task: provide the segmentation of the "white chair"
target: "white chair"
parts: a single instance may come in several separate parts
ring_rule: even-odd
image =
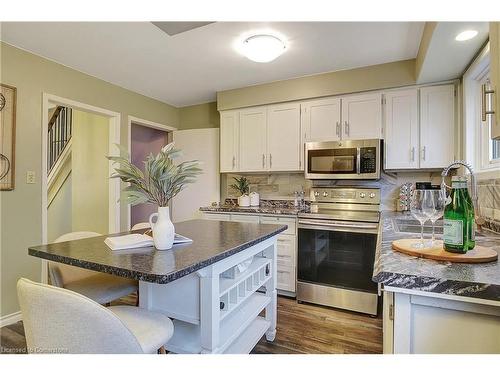
[[[69,290],[35,282],[21,277],[17,284],[17,289],[24,327],[27,345],[29,353],[71,353],[75,354],[100,353],[157,353],[158,349],[164,350],[164,346],[172,336],[174,327],[171,320],[163,314],[131,306],[118,306],[107,308],[82,295]]]
[[[138,291],[138,282],[135,280],[98,272],[54,262],[49,262],[49,271],[50,281],[52,285],[74,291],[83,295],[101,304],[107,304],[117,299],[121,298]],[[63,242],[98,236],[101,234],[94,232],[73,232],[58,237],[55,242]]]
[[[139,230],[147,229],[151,229],[150,223],[148,222],[142,222],[134,225],[131,229],[132,231]]]

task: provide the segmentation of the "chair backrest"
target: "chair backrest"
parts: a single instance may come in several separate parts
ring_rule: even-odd
[[[48,267],[51,285],[62,287],[67,283],[85,278],[97,273],[94,271],[88,270],[59,263],[53,262],[49,262]],[[81,232],[73,232],[65,234],[57,238],[54,242],[57,243],[87,238],[91,237],[102,236],[98,233],[94,232],[79,231]]]
[[[143,353],[140,344],[132,333],[114,313],[90,299],[72,291],[34,282],[22,277],[17,284],[17,289],[22,315],[28,350],[32,353]]]
[[[132,231],[137,230],[147,229],[151,229],[150,223],[148,222],[142,222],[134,225],[131,229]]]

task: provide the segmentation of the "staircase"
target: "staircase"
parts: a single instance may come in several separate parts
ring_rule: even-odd
[[[64,153],[65,149],[71,140],[72,132],[72,109],[68,107],[57,106],[53,111],[48,124],[48,135],[47,133],[48,140],[47,167],[47,173],[49,175],[63,153]]]

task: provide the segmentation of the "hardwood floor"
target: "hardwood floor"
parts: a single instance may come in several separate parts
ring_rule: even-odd
[[[271,344],[263,338],[251,353],[300,354],[322,354],[329,353],[333,354],[352,353],[364,354],[375,353],[382,353],[382,317],[373,318],[367,315],[307,304],[298,304],[295,299],[280,297],[278,301],[278,322],[276,339]]]
[[[306,304],[299,304],[292,298],[278,297],[278,322],[277,333],[275,341],[270,343],[263,338],[251,353],[260,354],[318,354],[322,353],[341,354],[361,353],[365,354],[374,353],[382,353],[382,321],[381,317],[374,318],[361,314]],[[0,329],[0,353],[26,353],[26,345],[22,321]],[[135,295],[131,295],[112,304],[126,304],[135,305]]]

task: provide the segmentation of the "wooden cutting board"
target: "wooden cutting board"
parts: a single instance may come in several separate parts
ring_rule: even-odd
[[[498,256],[497,252],[491,248],[476,245],[474,249],[464,254],[452,253],[444,250],[442,240],[435,241],[435,245],[431,248],[427,248],[421,249],[412,247],[413,244],[420,242],[420,239],[401,239],[392,242],[392,246],[393,250],[409,255],[424,258],[436,260],[463,263],[483,263],[497,260]]]

